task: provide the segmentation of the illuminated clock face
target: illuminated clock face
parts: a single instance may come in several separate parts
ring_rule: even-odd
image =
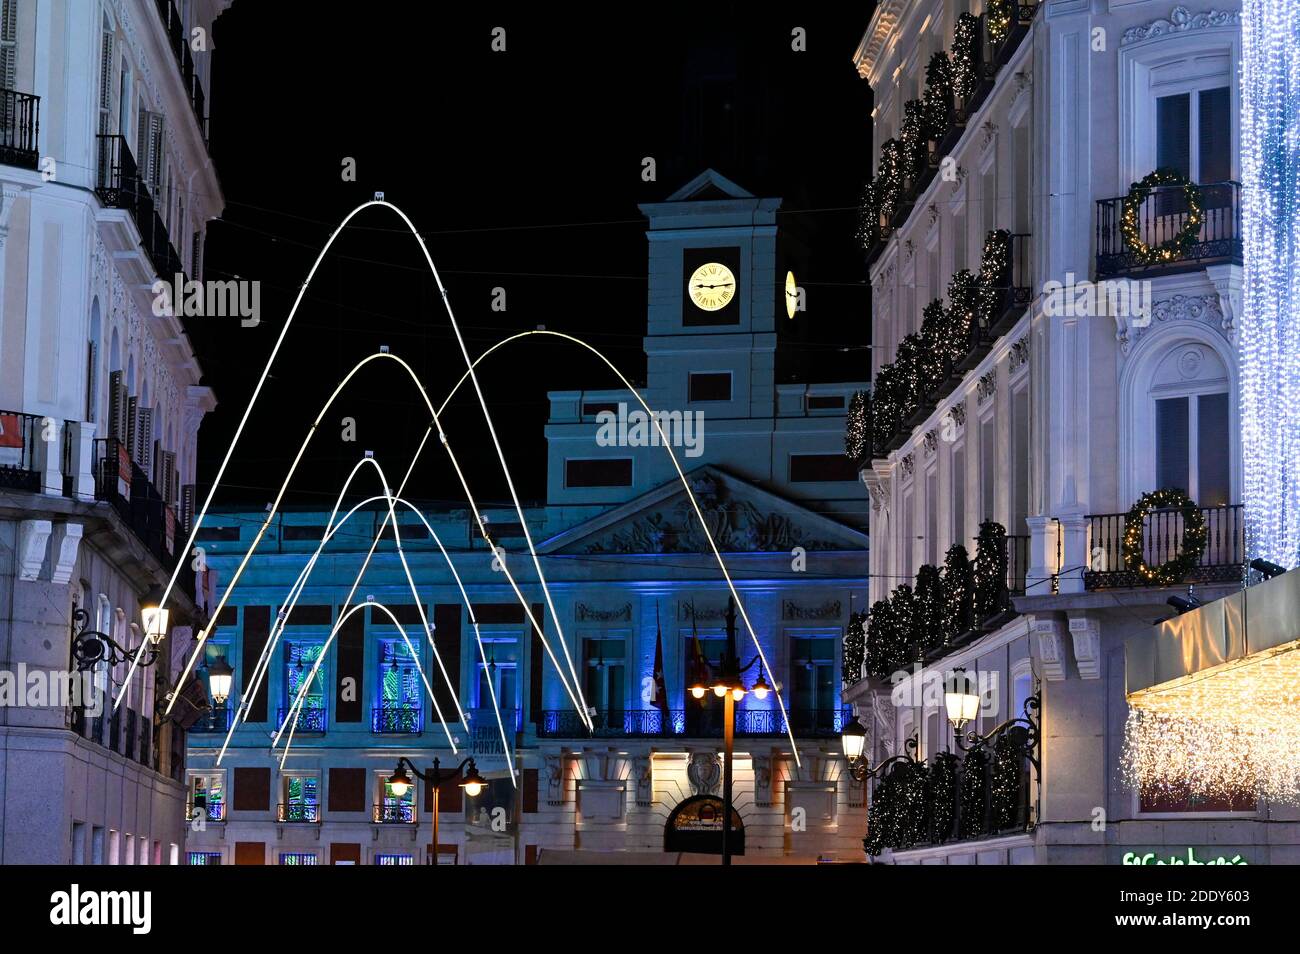
[[[799,290],[794,276],[792,271],[788,271],[785,281],[785,293],[786,307],[788,318],[793,319],[798,309],[799,301]]]
[[[697,307],[705,311],[716,311],[725,307],[733,301],[736,293],[736,282],[732,271],[725,265],[711,261],[700,266],[692,273],[689,282],[689,288],[691,299]]]

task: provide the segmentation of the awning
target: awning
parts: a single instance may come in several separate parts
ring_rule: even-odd
[[[1130,712],[1125,731],[1124,764],[1131,783],[1209,797],[1255,792],[1259,798],[1300,803],[1300,664],[1300,573],[1291,571],[1178,616],[1126,641],[1126,688]]]

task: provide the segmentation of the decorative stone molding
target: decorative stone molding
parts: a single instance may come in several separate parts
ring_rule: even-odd
[[[932,428],[926,432],[923,438],[923,444],[924,456],[928,458],[934,456],[937,451],[938,435],[937,430]]]
[[[681,601],[678,605],[678,619],[682,622],[706,621],[724,620],[726,611],[725,606],[703,607],[695,606],[689,601]]]
[[[1081,678],[1088,679],[1098,679],[1101,675],[1101,648],[1100,625],[1097,620],[1085,617],[1078,617],[1069,619],[1068,626],[1072,641],[1075,659]]]
[[[564,801],[564,780],[563,776],[564,764],[562,756],[558,755],[548,755],[543,758],[547,787],[547,804],[553,806],[563,805]]]
[[[1239,266],[1229,265],[1207,267],[1206,272],[1216,291],[1221,317],[1220,326],[1230,340],[1235,337],[1235,318],[1240,314],[1242,306],[1242,271]]]
[[[861,78],[870,80],[882,54],[888,46],[890,37],[894,35],[901,19],[908,6],[907,0],[882,0],[877,5],[867,30],[853,57],[853,61]]]
[[[1214,326],[1232,336],[1233,320],[1223,312],[1221,295],[1217,293],[1212,295],[1187,295],[1179,294],[1152,304],[1150,321],[1140,326],[1127,322],[1120,322],[1117,327],[1117,339],[1124,355],[1128,355],[1132,348],[1155,322],[1163,323],[1185,321],[1196,321]],[[1236,293],[1236,305],[1240,303],[1240,289]],[[1233,292],[1225,287],[1225,292],[1231,299]],[[1229,309],[1235,307],[1230,300]]]
[[[997,387],[997,371],[995,367],[981,377],[977,385],[977,404],[982,406],[984,404],[995,395]]]
[[[721,758],[716,751],[691,751],[687,769],[687,775],[693,794],[713,794],[719,786],[722,772]]]
[[[50,520],[33,519],[20,521],[16,555],[20,580],[31,582],[38,579],[44,562],[47,544],[52,533],[52,524]]]
[[[987,149],[995,140],[999,132],[999,128],[998,124],[988,120],[981,125],[981,130],[983,134],[980,149]]]
[[[958,428],[964,428],[967,417],[967,410],[965,400],[955,403],[950,410],[951,415],[954,422]]]
[[[911,262],[914,256],[915,250],[915,243],[911,238],[904,241],[903,246],[905,262]]]
[[[914,454],[910,453],[901,458],[900,463],[900,470],[904,478],[909,478],[913,475],[915,462],[914,459]]]
[[[584,602],[580,602],[575,605],[575,621],[580,622],[602,622],[621,621],[630,622],[632,618],[632,605],[629,601],[620,608],[607,610],[594,608]]]
[[[890,484],[887,478],[881,478],[867,486],[871,497],[873,511],[889,513]]]
[[[1239,11],[1210,10],[1192,15],[1186,7],[1180,5],[1174,8],[1168,19],[1157,19],[1147,24],[1131,27],[1124,32],[1121,41],[1121,46],[1167,35],[1214,27],[1239,26]]]
[[[756,806],[770,806],[772,802],[772,758],[767,755],[754,755],[752,761],[754,780],[754,801]]]
[[[817,606],[804,606],[788,599],[783,601],[783,618],[789,620],[819,620],[840,619],[842,603],[837,600],[829,600]]]
[[[1029,364],[1030,358],[1029,338],[1026,334],[1012,344],[1009,353],[1009,369],[1013,374]]]
[[[1015,85],[1015,91],[1012,96],[1011,105],[1009,112],[1016,111],[1021,99],[1032,90],[1033,82],[1032,70],[1024,70],[1014,74],[1013,81]]]
[[[1034,618],[1030,625],[1030,632],[1037,647],[1039,657],[1042,663],[1044,678],[1048,681],[1063,681],[1066,676],[1066,653],[1064,637],[1064,628],[1059,620],[1051,619]]]
[[[70,582],[76,563],[79,547],[83,534],[83,525],[79,523],[61,522],[53,527],[51,551],[51,582],[64,586]]]
[[[931,227],[940,219],[940,210],[938,204],[932,203],[927,206],[928,223]]]
[[[894,705],[889,693],[878,692],[871,694],[872,710],[872,719],[876,730],[875,738],[879,740],[886,756],[892,756],[896,750],[897,707]],[[871,753],[867,752],[863,754],[869,757]]]

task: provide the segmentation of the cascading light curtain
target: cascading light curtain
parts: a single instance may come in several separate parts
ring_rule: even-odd
[[[1297,259],[1300,248],[1300,0],[1244,0],[1242,14],[1241,161],[1244,261],[1243,308],[1239,323],[1240,399],[1245,515],[1248,553],[1292,569],[1300,562],[1300,263]]]

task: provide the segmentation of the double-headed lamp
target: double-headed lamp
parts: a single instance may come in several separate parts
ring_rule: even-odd
[[[760,667],[759,674],[751,690],[757,699],[761,700],[765,699],[772,687],[767,683]]]
[[[971,679],[964,669],[955,669],[945,689],[945,703],[948,719],[955,730],[959,731],[977,716],[981,697],[974,691]]]
[[[148,589],[140,601],[140,607],[144,632],[146,636],[156,642],[164,637],[168,631],[170,612],[163,605],[164,590],[155,584]]]
[[[467,796],[474,797],[481,793],[487,782],[479,773],[473,760],[471,759],[459,784],[464,788]]]
[[[223,707],[230,695],[234,671],[224,655],[216,658],[207,665],[209,688],[213,703],[218,708]]]
[[[866,737],[866,730],[854,717],[846,720],[841,732],[844,757],[851,763],[855,763],[860,759],[864,750]]]

